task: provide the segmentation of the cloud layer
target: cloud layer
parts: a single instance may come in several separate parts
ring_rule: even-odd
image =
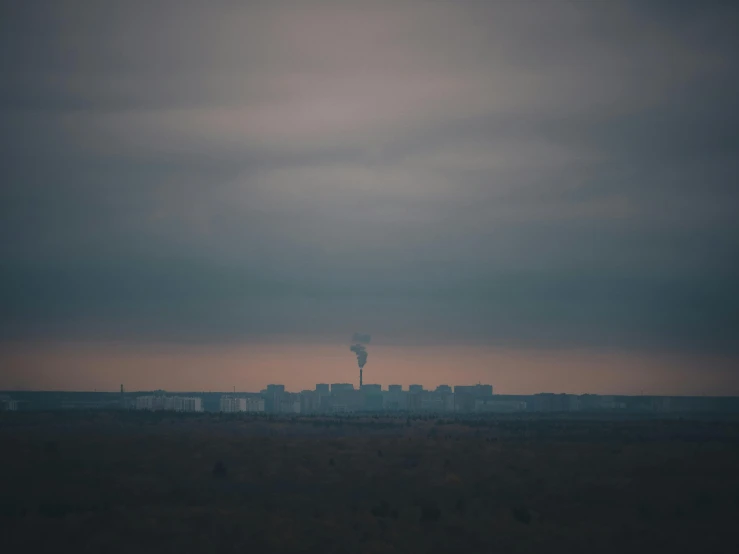
[[[3,176],[0,204],[2,304],[0,330],[7,339],[34,336],[230,341],[285,334],[345,337],[353,328],[369,329],[379,340],[475,342],[578,347],[653,348],[732,351],[739,320],[738,136],[737,11],[731,4],[596,3],[376,2],[256,3],[252,6],[130,3],[63,2],[6,4],[2,7],[0,117]]]

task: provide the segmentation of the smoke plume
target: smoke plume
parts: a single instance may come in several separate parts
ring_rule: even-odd
[[[349,349],[356,354],[359,368],[362,369],[366,363],[368,355],[364,344],[369,343],[371,339],[370,335],[357,333],[354,333],[352,340],[354,343]]]

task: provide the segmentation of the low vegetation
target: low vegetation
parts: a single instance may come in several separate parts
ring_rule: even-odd
[[[0,491],[0,528],[7,551],[55,551],[62,544],[77,552],[247,551],[274,552],[660,552],[728,552],[725,545],[736,544],[739,509],[739,422],[687,420],[617,421],[502,418],[475,419],[426,417],[296,418],[91,412],[28,413],[5,414],[0,419]]]

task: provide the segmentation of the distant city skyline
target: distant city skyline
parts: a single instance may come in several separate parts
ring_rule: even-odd
[[[312,389],[316,383],[349,382],[358,387],[356,361],[344,344],[297,344],[292,342],[281,346],[273,343],[235,346],[160,345],[84,344],[57,344],[47,351],[29,343],[24,348],[11,350],[4,346],[3,356],[9,362],[0,374],[0,389],[117,390],[121,382],[130,390],[204,391],[259,390],[270,383],[281,383],[291,390]],[[673,355],[651,356],[598,352],[547,350],[527,351],[472,347],[427,346],[420,349],[374,344],[371,360],[365,368],[365,383],[410,385],[417,382],[427,387],[484,382],[493,383],[497,392],[504,394],[531,394],[542,392],[621,394],[739,395],[732,360],[718,358],[688,359]]]

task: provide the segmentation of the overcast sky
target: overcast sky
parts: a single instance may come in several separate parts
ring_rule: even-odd
[[[739,70],[739,13],[734,2],[349,2],[3,2],[0,11],[0,281],[0,338],[3,342],[96,341],[243,344],[280,339],[304,344],[348,341],[354,331],[371,332],[376,343],[412,348],[427,344],[534,349],[569,349],[739,358]]]

